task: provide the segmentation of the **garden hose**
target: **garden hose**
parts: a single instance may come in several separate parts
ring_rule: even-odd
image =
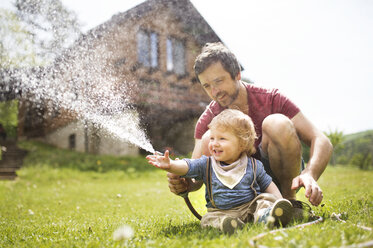
[[[272,234],[280,231],[292,229],[299,228],[303,228],[310,225],[322,222],[323,220],[323,218],[318,216],[314,216],[318,219],[312,221],[294,226],[286,228],[281,228],[277,229],[267,232],[262,233],[250,239],[249,244],[252,247],[257,247],[257,241],[265,236],[269,234]],[[266,247],[264,246],[259,246],[262,247]]]
[[[198,214],[198,213],[192,205],[189,199],[188,195],[188,191],[187,191],[177,194],[182,197],[183,197],[184,200],[189,209],[197,219],[201,220],[201,218],[202,218],[200,214]]]
[[[183,192],[182,192],[177,195],[181,196],[184,200],[189,209],[198,220],[202,220],[200,219],[202,218],[200,214],[198,214],[198,213],[193,206],[190,201],[188,195],[189,192],[187,191]],[[161,156],[164,154],[158,151],[155,151],[154,154],[161,155]]]
[[[323,218],[319,216],[315,216],[316,219],[309,222],[286,228],[282,228],[262,233],[250,239],[249,244],[252,247],[265,247],[267,246],[259,245],[257,243],[257,241],[265,236],[269,234],[272,234],[281,231],[292,229],[301,228],[322,222]],[[354,247],[372,247],[373,245],[373,240],[357,244],[354,244],[350,246],[344,246],[345,248]],[[339,221],[340,222],[345,223],[347,222],[341,219],[341,215],[339,214],[332,213],[331,217],[329,217],[333,220]],[[364,230],[372,232],[372,228],[356,224],[352,224]]]

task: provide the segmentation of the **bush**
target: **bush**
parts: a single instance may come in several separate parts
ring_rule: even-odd
[[[87,171],[106,172],[114,170],[119,170],[131,173],[138,172],[153,171],[157,169],[148,164],[146,159],[142,156],[118,156],[87,154],[70,150],[60,149],[54,147],[40,142],[30,141],[19,142],[19,147],[28,150],[29,152],[24,162],[24,166],[46,165],[55,168],[70,168],[82,171]]]
[[[8,138],[9,137],[15,138],[17,135],[18,115],[18,101],[14,100],[15,101],[0,102],[0,118],[1,122],[0,122],[4,128]]]
[[[360,169],[367,170],[371,166],[372,162],[372,158],[371,154],[363,155],[365,154],[358,153],[353,156],[351,160],[351,164],[352,164],[360,168]]]

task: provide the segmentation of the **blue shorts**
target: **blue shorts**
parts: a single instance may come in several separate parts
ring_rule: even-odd
[[[267,174],[272,177],[272,181],[274,182],[281,192],[281,189],[279,181],[275,176],[272,170],[271,170],[268,156],[263,152],[261,145],[259,145],[260,159],[260,160],[262,163]],[[301,159],[300,170],[299,174],[300,173],[305,169],[305,165],[303,157]],[[300,188],[298,188],[297,191],[298,192]]]

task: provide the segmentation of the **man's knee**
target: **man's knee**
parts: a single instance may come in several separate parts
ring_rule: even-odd
[[[268,116],[263,120],[262,129],[263,135],[267,135],[271,140],[275,139],[276,140],[284,141],[288,139],[298,138],[295,127],[294,127],[293,123],[287,116],[280,114],[273,114]]]

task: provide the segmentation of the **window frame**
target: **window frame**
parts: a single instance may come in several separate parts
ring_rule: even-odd
[[[187,57],[186,48],[186,43],[185,39],[181,39],[173,36],[168,36],[166,40],[166,69],[168,73],[173,73],[181,77],[187,75],[187,62],[186,55]],[[176,44],[177,44],[181,45],[182,49],[182,57],[180,60],[180,57],[176,55],[177,51],[176,48],[175,50]],[[182,70],[179,72],[177,68],[177,63],[182,63]]]
[[[142,28],[140,29],[139,29],[136,35],[137,43],[136,42],[137,48],[137,63],[143,67],[148,68],[152,70],[159,69],[159,62],[160,58],[159,51],[159,34],[155,31]],[[140,37],[142,36],[143,38]]]

